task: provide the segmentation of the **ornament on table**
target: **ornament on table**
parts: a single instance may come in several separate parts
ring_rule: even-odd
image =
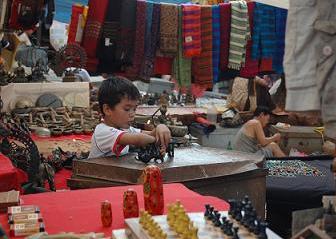
[[[101,220],[104,227],[110,227],[112,223],[112,214],[111,203],[107,200],[105,200],[101,205]]]
[[[133,189],[128,189],[128,190],[124,192],[123,199],[123,212],[125,220],[127,218],[138,217],[139,215],[139,207],[138,203],[137,194]]]
[[[164,210],[164,209],[163,186],[161,172],[159,167],[154,165],[151,165],[144,168],[143,173],[143,183],[144,181],[143,188],[144,196],[145,210],[149,212],[152,215],[162,215]]]

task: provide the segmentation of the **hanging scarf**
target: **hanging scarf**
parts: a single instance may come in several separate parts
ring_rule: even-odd
[[[275,20],[276,38],[276,47],[274,56],[273,61],[273,69],[277,72],[275,73],[281,74],[284,72],[283,67],[283,63],[285,44],[285,34],[286,28],[287,14],[288,10],[279,8],[275,9],[276,22]]]
[[[245,62],[246,47],[247,41],[251,37],[248,16],[248,12],[247,5],[245,1],[237,1],[235,2],[231,2],[231,29],[230,38],[229,59],[228,68],[239,70]]]
[[[121,10],[120,17],[120,33],[117,42],[116,56],[116,60],[120,61],[124,65],[130,65],[132,62],[132,57],[134,53],[134,40],[135,36],[136,14],[136,0],[122,0]]]
[[[173,68],[174,76],[177,81],[179,86],[189,86],[191,83],[191,60],[183,57],[183,49],[182,28],[182,8],[180,5],[178,8],[178,37],[178,53],[174,60],[173,64]]]
[[[215,83],[219,81],[219,70],[220,50],[220,9],[218,5],[214,5],[213,7],[212,5],[212,28],[213,44],[212,48],[213,48],[212,58],[213,64],[213,82]]]
[[[134,50],[133,63],[132,67],[128,68],[126,74],[130,77],[134,77],[138,75],[140,70],[144,55],[145,44],[146,22],[146,2],[142,0],[137,0],[136,19],[136,30],[135,37]]]
[[[252,58],[254,59],[269,58],[273,58],[275,53],[276,46],[275,25],[275,7],[274,7],[259,3],[256,2],[254,12],[254,28],[252,42],[253,40],[252,51]]]
[[[178,5],[174,4],[171,4],[161,3],[160,29],[160,50],[163,55],[170,56],[174,55],[177,53],[178,43],[178,30],[176,26],[178,26]]]
[[[229,53],[230,38],[231,20],[231,4],[229,3],[223,3],[219,5],[220,9],[220,38],[221,42],[220,47],[220,69],[223,71],[227,70]]]
[[[145,24],[147,25],[146,30],[145,49],[144,60],[142,66],[141,73],[141,77],[145,79],[147,79],[153,74],[154,68],[154,62],[156,50],[158,43],[159,39],[160,13],[160,4],[156,3],[151,3],[147,2],[147,14],[151,14],[151,17],[147,18],[146,16],[146,21],[150,21],[150,24]]]
[[[81,5],[73,4],[72,7],[71,19],[69,27],[69,31],[67,43],[74,43],[76,38],[76,34],[78,26],[78,24],[80,24],[79,20],[79,16],[83,13],[84,7],[85,6]]]
[[[102,26],[104,22],[107,9],[108,9],[108,5],[109,1],[107,0],[90,0],[89,3],[89,9],[87,21],[84,31],[83,42],[82,40],[82,45],[86,52],[88,57],[90,57],[95,58],[96,56],[98,46],[101,35],[102,30]]]
[[[213,41],[212,32],[212,9],[211,5],[201,6],[201,35],[202,51],[200,57],[193,58],[193,66],[192,66],[195,83],[199,85],[204,88],[211,88],[213,84],[212,51],[212,39]]]
[[[199,56],[201,53],[201,20],[200,22],[201,16],[201,8],[199,5],[183,4],[182,7],[182,24],[183,46],[183,53],[185,57],[190,57]]]
[[[252,47],[252,39],[249,39],[247,43],[246,50],[246,56],[245,65],[241,68],[240,72],[240,76],[243,77],[248,78],[255,77],[258,73],[259,69],[258,68],[259,61],[257,60],[253,60],[251,55]],[[247,3],[248,7],[249,21],[251,29],[251,32],[253,32],[253,14],[254,10],[255,2],[249,2]]]

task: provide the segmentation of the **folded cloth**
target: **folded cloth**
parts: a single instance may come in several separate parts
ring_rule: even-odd
[[[286,26],[287,16],[288,10],[279,8],[275,8],[275,18],[276,44],[275,51],[273,59],[273,64],[272,68],[277,72],[275,73],[281,74],[284,72],[283,67],[284,52],[285,46],[285,36]]]
[[[273,58],[274,56],[276,47],[275,24],[275,7],[260,3],[255,3],[254,14],[253,18],[254,20],[254,27],[252,36],[252,59]]]
[[[251,55],[252,47],[252,39],[249,39],[247,43],[246,49],[245,64],[241,69],[240,72],[240,76],[242,77],[249,78],[254,77],[258,74],[259,70],[259,61],[257,60],[253,60]],[[247,4],[248,8],[249,22],[251,30],[251,33],[253,33],[253,14],[254,10],[255,2],[248,2]]]
[[[201,53],[201,7],[198,5],[187,4],[183,4],[182,7],[182,24],[183,46],[183,55],[186,57],[190,57],[199,56]]]
[[[227,70],[229,53],[230,38],[231,20],[231,4],[229,3],[221,3],[220,5],[219,3],[220,11],[220,43],[221,41],[220,48],[220,69],[223,71]]]
[[[213,82],[216,83],[219,81],[219,70],[220,50],[220,10],[219,5],[216,5],[212,6],[212,35],[213,39],[212,50],[212,60],[213,66],[212,64],[213,70]]]
[[[146,22],[146,2],[142,0],[137,0],[136,17],[136,29],[135,36],[134,51],[133,62],[132,67],[128,68],[126,72],[126,74],[130,77],[135,77],[139,74],[144,55],[145,45]]]
[[[147,2],[146,24],[146,32],[145,47],[144,60],[142,64],[141,73],[141,77],[148,80],[153,73],[154,71],[154,65],[155,55],[159,39],[159,29],[160,23],[159,25],[160,17],[160,4],[158,3],[153,3]],[[147,17],[147,14],[151,15]]]
[[[121,6],[120,19],[120,33],[117,41],[116,54],[116,60],[121,62],[122,64],[129,65],[132,63],[132,57],[134,53],[134,40],[135,36],[136,16],[136,0],[122,0]]]
[[[247,41],[251,36],[248,17],[248,12],[247,5],[245,1],[236,1],[231,3],[231,31],[230,36],[229,59],[228,68],[239,70],[245,62],[245,58]]]
[[[192,70],[196,85],[197,84],[204,88],[212,88],[213,84],[212,51],[212,39],[213,41],[212,32],[212,6],[208,5],[202,5],[201,8],[201,39],[202,49],[200,57],[194,57],[192,61]]]
[[[163,55],[168,56],[176,55],[178,50],[178,28],[175,26],[178,26],[178,5],[175,4],[161,3],[161,7],[160,12],[161,10],[160,23],[160,50]]]
[[[182,28],[182,8],[180,5],[178,8],[178,23],[177,27],[178,31],[178,51],[177,55],[174,60],[173,65],[173,71],[174,77],[177,81],[179,86],[189,86],[191,83],[191,59],[185,58],[183,55],[183,49]]]

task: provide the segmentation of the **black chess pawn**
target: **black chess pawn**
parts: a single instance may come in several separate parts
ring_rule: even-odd
[[[217,211],[214,211],[214,217],[213,222],[215,227],[220,227],[221,225],[220,218],[221,214]]]
[[[236,204],[236,200],[232,199],[229,199],[228,201],[230,205],[230,208],[228,214],[231,216],[233,216],[235,211]]]
[[[232,239],[239,239],[238,233],[239,227],[233,227],[233,234]]]
[[[228,222],[227,225],[226,229],[226,233],[225,234],[229,236],[232,236],[233,234],[233,223],[232,222]]]
[[[208,218],[210,211],[210,205],[208,204],[206,204],[205,207],[204,217]]]
[[[214,207],[210,206],[209,211],[209,213],[207,219],[212,221],[213,217],[214,217],[213,210],[214,212]]]
[[[251,212],[250,213],[250,218],[248,224],[248,226],[247,226],[250,232],[254,232],[256,226],[255,221],[256,223],[257,216],[256,209],[253,208]]]
[[[237,220],[239,223],[242,219],[242,204],[241,202],[237,202],[236,205],[235,210],[233,216],[233,218]]]
[[[267,239],[266,229],[268,224],[265,222],[260,222],[259,227],[259,234],[257,235],[258,239]]]

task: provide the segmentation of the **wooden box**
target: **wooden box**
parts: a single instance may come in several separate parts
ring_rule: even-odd
[[[266,186],[266,171],[256,166],[263,163],[263,157],[260,156],[233,151],[195,146],[196,147],[180,148],[176,149],[174,159],[168,159],[163,163],[158,165],[161,170],[164,183],[181,182],[190,189],[204,195],[216,196],[225,200],[231,198],[242,199],[245,195],[249,195],[259,215],[264,215]],[[97,187],[116,186],[141,183],[141,177],[142,171],[146,164],[135,160],[135,154],[129,154],[123,157],[115,158],[116,157],[94,159],[82,161],[74,161],[73,170],[73,177],[68,180],[68,185],[71,189]]]
[[[314,131],[315,127],[297,126],[292,126],[288,129],[279,128],[273,125],[270,127],[270,131],[272,134],[279,133],[281,134],[281,141],[279,145],[282,150],[287,154],[289,153],[291,148],[295,148],[304,153],[309,154],[318,151],[322,152],[322,143],[323,145],[322,137],[320,134]]]

